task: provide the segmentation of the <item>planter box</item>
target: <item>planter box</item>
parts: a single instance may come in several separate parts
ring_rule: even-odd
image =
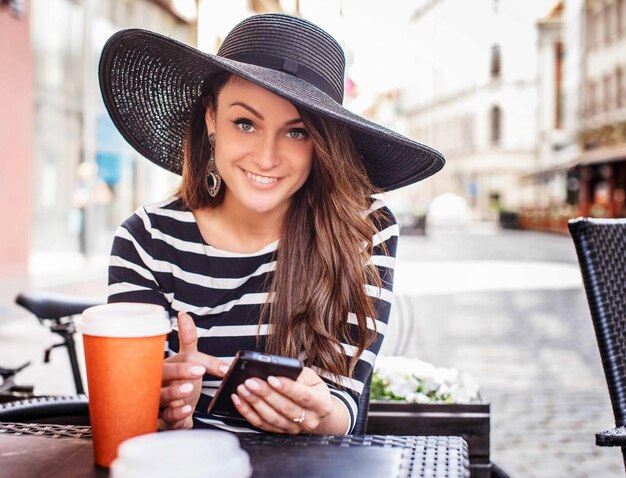
[[[491,478],[490,445],[489,437],[490,429],[490,404],[419,404],[390,401],[371,400],[370,404],[366,434],[407,435],[462,436],[468,444],[471,478]]]

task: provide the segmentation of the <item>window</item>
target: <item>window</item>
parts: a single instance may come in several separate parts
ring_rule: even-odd
[[[622,68],[617,66],[615,76],[615,100],[617,108],[621,108],[625,106],[624,97],[623,74]]]
[[[594,27],[593,26],[594,34],[594,40],[593,44],[594,48],[602,46],[603,32],[603,28],[605,28],[602,21],[602,11],[597,11],[594,15],[594,21],[593,19]]]
[[[472,150],[474,147],[474,118],[470,115],[466,115],[463,120],[463,144],[465,150]]]
[[[563,85],[562,76],[563,54],[563,46],[562,42],[556,42],[555,45],[554,55],[555,65],[555,99],[554,122],[554,128],[559,130],[562,126],[563,120],[563,92],[562,83]]]
[[[587,50],[593,49],[595,45],[594,41],[595,37],[595,18],[590,6],[588,4],[585,10],[585,30],[586,28],[585,37],[585,44]]]
[[[585,7],[585,32],[584,30],[585,38],[585,47],[589,52],[593,47],[593,38],[594,34],[593,29],[593,11],[592,13],[591,8],[588,4],[586,9]]]
[[[491,53],[491,78],[496,79],[500,77],[501,71],[501,54],[500,45],[496,44],[492,46]]]
[[[610,76],[606,75],[603,79],[603,97],[602,106],[604,112],[611,111],[613,104],[613,97],[612,84]]]
[[[597,101],[596,96],[597,88],[595,82],[591,81],[589,85],[588,106],[589,116],[593,117],[597,112]]]
[[[614,4],[612,1],[608,1],[604,7],[604,41],[607,46],[613,41],[614,37],[614,29],[615,21],[614,8]]]
[[[499,144],[501,139],[501,129],[502,115],[501,110],[499,106],[494,106],[491,108],[490,117],[491,143],[495,145]]]

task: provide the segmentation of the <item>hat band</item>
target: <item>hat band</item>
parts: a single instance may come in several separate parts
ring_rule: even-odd
[[[241,53],[228,55],[227,58],[244,63],[253,64],[259,66],[281,71],[291,74],[306,81],[325,93],[338,103],[341,104],[344,96],[336,90],[330,82],[314,70],[309,67],[290,58],[285,58],[269,54],[261,53]]]

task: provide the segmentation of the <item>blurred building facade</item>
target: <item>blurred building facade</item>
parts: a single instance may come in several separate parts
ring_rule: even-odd
[[[34,151],[32,181],[34,186],[32,218],[33,232],[31,247],[33,252],[55,251],[60,253],[107,254],[113,234],[120,222],[142,202],[164,198],[176,184],[173,176],[141,158],[118,134],[103,105],[98,87],[97,70],[100,53],[107,38],[117,30],[130,27],[147,28],[192,44],[196,42],[196,2],[175,2],[184,8],[175,8],[174,2],[167,0],[32,0],[31,41],[34,75]]]
[[[530,191],[520,209],[520,222],[523,227],[565,232],[567,219],[575,215],[578,201],[579,183],[576,172],[571,168],[580,156],[580,148],[578,142],[578,132],[580,124],[580,91],[582,78],[580,62],[583,33],[579,20],[572,5],[568,5],[566,11],[564,0],[557,0],[546,14],[537,20],[538,41],[537,50],[539,64],[537,80],[538,90],[537,129],[537,156],[532,173],[520,179],[520,186]]]
[[[576,216],[609,217],[626,217],[625,197],[626,181],[626,82],[623,75],[626,65],[626,2],[622,0],[557,0],[548,15],[538,21],[539,40],[538,53],[544,66],[539,70],[540,108],[538,114],[538,157],[534,173],[521,181],[532,190],[529,201],[520,211],[521,226],[529,228],[566,232],[567,219]]]
[[[626,211],[626,7],[626,0],[587,0],[581,10],[585,31],[582,55],[582,118],[579,136],[579,141],[582,152],[577,167],[580,180],[579,209],[581,215],[601,217],[626,217]]]
[[[538,64],[536,19],[545,12],[545,1],[514,2],[509,0],[483,0],[472,2],[457,0],[434,0],[423,3],[412,15],[413,30],[409,42],[414,46],[407,61],[414,61],[413,84],[403,89],[399,97],[400,113],[403,117],[410,136],[440,149],[448,159],[447,164],[437,181],[435,194],[454,192],[468,199],[479,219],[492,219],[501,208],[516,208],[525,201],[528,191],[518,185],[520,177],[532,172],[536,156],[536,117],[538,94],[536,79]]]
[[[468,199],[480,219],[496,219],[498,211],[511,210],[517,212],[523,227],[565,231],[567,219],[574,216],[619,217],[626,215],[626,62],[626,0],[567,0],[515,2],[511,0],[482,0],[474,3],[457,0],[429,0],[421,3],[412,15],[414,54],[413,84],[400,91],[397,102],[407,133],[415,139],[434,145],[446,155],[448,162],[432,193],[454,192]]]
[[[3,224],[2,238],[0,242],[0,275],[9,275],[25,273],[29,251],[29,239],[31,235],[31,210],[32,206],[31,191],[33,124],[33,112],[31,107],[33,95],[32,80],[33,74],[32,55],[30,45],[30,1],[2,1],[0,5],[0,176],[0,214]]]

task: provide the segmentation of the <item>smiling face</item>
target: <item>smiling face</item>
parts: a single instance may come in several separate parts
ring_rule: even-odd
[[[224,205],[263,214],[267,213],[286,214],[293,194],[303,186],[311,171],[313,156],[313,143],[306,130],[299,113],[293,104],[261,87],[237,77],[232,77],[221,89],[217,97],[216,113],[208,108],[205,117],[208,133],[215,133],[215,159],[217,168],[226,186]]]

